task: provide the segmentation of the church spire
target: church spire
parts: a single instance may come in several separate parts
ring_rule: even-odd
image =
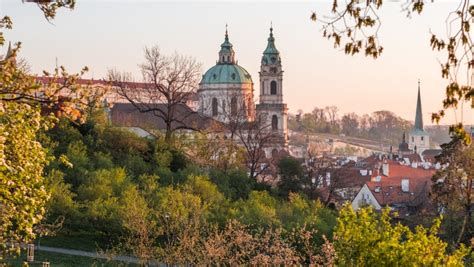
[[[270,34],[267,40],[268,41],[267,46],[264,52],[262,53],[267,54],[279,54],[279,52],[275,46],[275,39],[273,35],[273,30],[272,23],[270,29]]]
[[[279,52],[275,45],[275,39],[273,33],[273,27],[271,22],[270,32],[269,36],[267,40],[267,46],[263,53],[262,62],[263,65],[273,64],[277,64],[277,65],[281,64],[281,61]]]
[[[230,43],[228,34],[227,23],[226,25],[225,35],[225,39],[224,41],[221,45],[221,49],[219,53],[219,57],[218,64],[235,64],[235,53],[233,49],[233,45]]]
[[[414,125],[415,130],[419,130],[423,131],[423,125],[422,108],[421,103],[420,84],[420,80],[418,80],[418,90],[417,103],[416,112],[415,123],[415,127]]]

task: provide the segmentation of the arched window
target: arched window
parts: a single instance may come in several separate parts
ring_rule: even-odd
[[[236,115],[237,113],[237,100],[235,96],[231,98],[231,115]]]
[[[271,86],[271,95],[276,95],[277,93],[277,82],[275,81],[271,81],[270,88]]]
[[[212,116],[217,116],[218,114],[218,102],[216,98],[213,98],[212,101]]]
[[[272,130],[278,130],[278,117],[275,115],[273,115],[272,118]]]

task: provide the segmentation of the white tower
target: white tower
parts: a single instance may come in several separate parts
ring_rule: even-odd
[[[256,108],[258,116],[264,116],[271,128],[269,127],[278,137],[272,146],[282,148],[286,148],[288,144],[287,113],[287,106],[283,101],[283,73],[279,51],[275,48],[275,40],[273,36],[273,29],[271,26],[267,46],[262,57],[261,63],[260,76],[260,93],[259,104],[257,104]]]

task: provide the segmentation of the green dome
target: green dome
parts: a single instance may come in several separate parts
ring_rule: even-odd
[[[218,64],[208,70],[203,76],[202,81],[201,79],[201,84],[220,84],[224,83],[233,84],[247,84],[252,83],[251,75],[242,67],[236,64]]]

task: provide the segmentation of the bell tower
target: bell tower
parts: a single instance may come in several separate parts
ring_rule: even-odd
[[[286,147],[288,143],[287,116],[288,111],[287,106],[283,101],[283,73],[280,54],[275,45],[275,39],[273,35],[273,26],[270,29],[270,34],[267,40],[267,46],[263,53],[259,75],[260,75],[260,92],[259,103],[256,107],[258,115],[260,116],[264,115],[271,130],[277,135],[275,146]]]

